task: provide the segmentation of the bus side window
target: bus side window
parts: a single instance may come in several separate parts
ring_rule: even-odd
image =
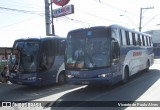
[[[135,32],[135,43],[137,47],[139,45],[138,40],[138,36]]]
[[[52,41],[44,41],[42,44],[41,60],[41,64],[40,65],[41,69],[45,70],[51,68],[52,64],[53,64],[53,60],[55,55],[55,50],[56,52],[55,47],[55,42],[51,40]]]
[[[146,43],[148,47],[149,45],[148,38],[150,37],[146,36]]]
[[[120,28],[119,32],[120,40],[121,45],[123,45],[123,39],[122,34],[122,30]]]
[[[142,35],[142,40],[143,46],[145,46],[145,42],[144,35]]]
[[[136,45],[136,42],[135,33],[132,33],[133,45],[137,46]]]
[[[127,31],[125,31],[126,39],[127,45],[131,45],[130,44],[129,32]]]
[[[129,35],[130,45],[133,45],[133,38],[131,37],[133,37],[131,32],[129,32]]]
[[[144,36],[144,37],[145,46],[149,45],[147,43],[147,38],[146,37],[148,36]]]
[[[123,30],[121,30],[122,36],[122,43],[123,45],[127,45],[126,36],[125,31]]]
[[[66,41],[65,40],[61,40],[59,43],[58,52],[59,55],[64,55],[66,47]]]
[[[152,46],[152,40],[150,36],[149,39],[149,45]]]
[[[150,36],[150,41],[152,47],[153,45],[153,41],[151,37]]]
[[[112,59],[113,63],[115,63],[119,60],[120,54],[120,48],[118,42],[116,40],[112,40]],[[113,37],[113,39],[114,39],[114,38]]]
[[[120,45],[121,41],[121,37],[120,39],[121,36],[120,36],[117,28],[112,28],[112,36]]]
[[[148,42],[150,47],[151,46],[150,41],[150,37],[148,37]]]
[[[137,45],[138,43],[140,47],[141,46],[141,42],[140,35],[138,33],[138,38],[137,43],[138,41]]]

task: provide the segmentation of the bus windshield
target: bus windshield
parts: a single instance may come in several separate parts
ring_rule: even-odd
[[[38,42],[34,42],[30,41],[31,42],[26,41],[28,42],[15,42],[15,45],[14,45],[12,54],[11,59],[11,63],[13,64],[12,69],[14,69],[16,71],[20,71],[35,72],[37,69],[37,60],[39,48],[39,44]]]
[[[68,68],[85,69],[93,69],[101,67],[105,67],[110,65],[110,36],[109,31],[105,30],[92,30],[94,31],[78,32],[72,33],[68,35],[68,40],[66,56],[66,67]]]

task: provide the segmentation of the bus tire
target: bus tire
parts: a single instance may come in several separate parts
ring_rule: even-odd
[[[66,77],[65,72],[64,74],[63,72],[59,74],[58,79],[58,84],[61,85],[66,83]]]
[[[145,71],[148,72],[149,70],[150,64],[149,59],[146,64],[146,68]]]
[[[129,79],[129,68],[127,67],[125,67],[124,72],[124,76],[123,83],[127,83]]]

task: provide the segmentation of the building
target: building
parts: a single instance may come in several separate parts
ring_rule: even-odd
[[[152,35],[153,44],[154,50],[155,58],[160,58],[160,30],[153,30],[145,32],[145,33]]]

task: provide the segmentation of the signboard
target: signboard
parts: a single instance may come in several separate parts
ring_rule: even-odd
[[[67,4],[70,0],[53,0],[53,4],[54,3],[59,6],[63,6]]]
[[[57,9],[52,10],[52,14],[53,18],[56,18],[62,16],[68,15],[74,13],[74,6],[72,5],[68,5]]]

